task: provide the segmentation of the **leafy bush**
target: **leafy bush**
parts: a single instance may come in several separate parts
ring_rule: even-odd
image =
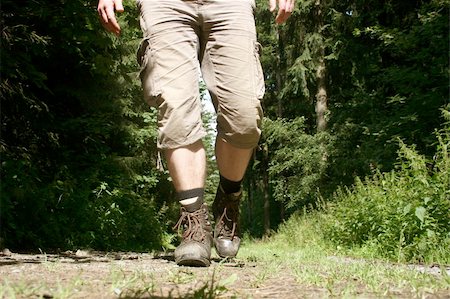
[[[399,261],[428,262],[450,263],[450,159],[448,151],[450,147],[450,127],[448,121],[445,128],[437,133],[438,144],[437,153],[431,161],[415,151],[413,147],[409,147],[400,142],[399,158],[396,170],[386,173],[377,173],[363,181],[358,179],[352,189],[342,189],[337,192],[336,199],[329,211],[325,227],[325,236],[337,244],[349,247],[362,246],[375,251],[378,255]],[[444,111],[448,120],[449,111]]]

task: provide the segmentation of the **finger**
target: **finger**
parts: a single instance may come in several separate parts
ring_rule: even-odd
[[[295,4],[295,0],[288,0],[286,3],[286,12],[288,12],[292,13],[294,10]]]
[[[100,19],[100,21],[102,25],[106,30],[115,34],[118,35],[120,34],[120,27],[116,19],[114,9],[115,11],[115,5],[116,5],[114,0],[103,0],[105,1],[100,0],[97,9]],[[120,2],[117,3],[119,9],[121,8],[123,12],[123,9],[121,0],[115,0]]]
[[[295,0],[290,0],[288,4],[289,4],[287,9],[286,10],[291,13],[294,11],[295,5]]]
[[[289,17],[292,14],[289,12],[284,12],[278,15],[277,16],[275,20],[277,24],[281,24],[285,22]]]
[[[273,12],[276,8],[276,0],[269,0],[269,8],[270,12]]]
[[[278,8],[279,12],[281,11],[285,11],[286,7],[286,0],[278,0]]]
[[[277,24],[282,24],[285,20],[284,15],[279,14],[279,16],[278,14],[275,20]]]
[[[116,11],[119,12],[124,12],[124,9],[122,4],[122,0],[114,0],[114,6]]]
[[[98,13],[100,17],[100,19],[103,25],[104,24],[108,23],[108,18],[106,13],[103,8],[98,7],[100,8],[98,8]]]
[[[279,5],[279,11],[275,20],[277,24],[281,24],[283,23],[289,18],[293,11],[295,7],[295,0],[288,0],[281,3]]]
[[[115,15],[114,10],[112,7],[108,7],[106,10],[107,17],[108,19],[108,23],[112,26],[113,30],[110,30],[116,34],[119,34],[120,32],[120,27],[116,19]]]
[[[291,14],[289,13],[285,13],[287,14],[283,14],[285,15],[280,19],[279,24],[283,24],[288,19]]]
[[[277,23],[283,22],[281,21],[284,17],[285,11],[285,7],[286,3],[285,0],[279,0],[278,3],[278,12],[275,20],[276,20]]]
[[[104,28],[109,32],[114,32],[115,34],[115,30],[114,28],[110,22],[105,22],[101,17],[101,23]]]

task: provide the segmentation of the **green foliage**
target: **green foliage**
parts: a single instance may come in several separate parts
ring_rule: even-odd
[[[133,1],[124,1],[126,13],[118,18],[123,30],[121,40],[106,33],[99,23],[95,8],[98,1],[61,1],[51,2],[38,0],[25,3],[14,1],[2,1],[2,66],[1,89],[2,94],[1,161],[1,246],[24,249],[47,248],[76,248],[86,246],[102,249],[132,249],[141,250],[169,246],[166,228],[169,224],[165,217],[172,211],[166,201],[171,191],[166,174],[156,171],[156,114],[143,103],[136,71],[135,51],[141,35],[137,20],[137,10]]]
[[[260,0],[256,12],[259,39],[263,46],[262,60],[267,90],[263,103],[267,118],[264,123],[262,145],[267,152],[257,151],[246,185],[245,219],[252,228],[262,230],[264,205],[269,198],[272,228],[289,213],[309,205],[316,206],[319,198],[326,198],[339,186],[351,185],[357,176],[363,177],[377,169],[381,172],[374,176],[374,181],[359,182],[355,188],[372,190],[360,198],[351,191],[340,191],[340,198],[355,196],[355,203],[372,196],[382,203],[368,201],[353,213],[344,209],[349,215],[371,217],[372,221],[355,226],[355,235],[341,227],[343,243],[373,244],[386,256],[396,256],[400,259],[421,259],[420,251],[439,253],[429,245],[432,240],[442,240],[444,233],[440,228],[445,215],[435,212],[443,208],[439,188],[446,188],[448,132],[440,131],[437,155],[433,133],[440,125],[438,110],[448,103],[448,0],[416,1],[301,1],[286,25],[276,26],[265,1]],[[0,245],[17,248],[94,246],[98,248],[143,248],[170,247],[171,235],[167,232],[178,212],[167,200],[175,196],[167,173],[154,170],[159,161],[156,146],[156,111],[149,109],[142,100],[134,53],[141,37],[135,0],[124,1],[125,11],[118,19],[123,29],[121,39],[106,33],[101,27],[95,9],[97,0],[17,1],[3,0],[1,19],[1,136],[0,140],[1,162]],[[314,96],[317,92],[316,71],[325,60],[328,103],[328,131],[315,134]],[[206,201],[212,201],[219,175],[213,163],[209,163]],[[402,164],[393,172],[400,140],[415,147],[401,146]],[[392,222],[370,215],[374,210],[385,216],[395,213]],[[210,137],[205,140],[209,160],[213,160],[212,141]],[[207,124],[211,115],[204,115]],[[377,244],[391,244],[385,248]]]
[[[207,134],[203,140],[203,144],[205,148],[207,160],[206,178],[205,187],[205,195],[204,200],[210,207],[216,195],[217,188],[219,181],[219,172],[217,166],[215,162],[215,142],[217,133],[215,125],[216,123],[216,118],[215,113],[210,110],[212,106],[211,102],[208,108],[207,102],[212,100],[207,93],[206,85],[203,80],[200,80],[200,94],[203,107],[202,114],[202,118],[203,124]]]
[[[327,226],[325,230],[325,236],[338,244],[351,247],[358,246],[366,247],[381,256],[401,261],[419,261],[448,263],[450,258],[450,158],[448,150],[450,146],[450,127],[448,122],[444,129],[437,134],[439,143],[437,152],[433,160],[429,160],[401,142],[400,146],[398,163],[395,171],[384,173],[378,173],[363,181],[357,180],[352,189],[341,189],[337,192],[336,200],[328,212]]]
[[[418,150],[430,158],[434,154],[433,131],[440,126],[439,111],[448,101],[448,57],[442,53],[448,53],[449,38],[448,31],[448,1],[410,2],[412,1],[378,2],[354,1],[349,5],[342,3],[335,7],[342,14],[331,26],[336,29],[334,37],[340,45],[338,59],[329,61],[330,93],[332,97],[330,110],[332,115],[330,120],[337,141],[336,146],[337,155],[333,164],[331,176],[340,178],[340,183],[351,183],[355,175],[363,176],[376,168],[386,172],[392,169],[395,162],[398,145],[397,139],[400,138],[408,144],[415,144]]]
[[[433,133],[440,126],[439,109],[448,103],[448,47],[449,43],[448,26],[448,0],[435,0],[426,2],[396,1],[303,1],[296,4],[296,9],[285,25],[278,26],[273,23],[273,15],[269,13],[266,1],[257,1],[258,6],[256,12],[258,37],[263,46],[262,62],[266,80],[266,95],[263,101],[266,117],[272,120],[282,118],[287,131],[281,131],[287,138],[278,140],[268,148],[268,161],[264,161],[262,152],[257,153],[255,165],[251,171],[248,191],[253,197],[244,212],[255,216],[249,224],[261,225],[262,212],[256,209],[263,206],[269,193],[273,224],[286,216],[277,203],[293,203],[292,210],[314,202],[322,195],[326,202],[337,188],[351,185],[358,176],[363,177],[376,171],[387,172],[394,169],[399,148],[399,139],[413,146],[429,160],[435,153]],[[321,61],[325,62],[325,77],[329,111],[324,115],[328,125],[328,137],[311,134],[316,131],[314,103],[318,85],[317,74]],[[289,125],[301,116],[305,119],[302,128]],[[271,172],[267,185],[264,179],[269,168]],[[303,151],[299,151],[302,142],[307,144]],[[318,152],[326,152],[326,159],[322,156]],[[311,173],[306,169],[310,166],[314,167]],[[326,145],[319,146],[319,139]],[[270,125],[263,130],[271,131]]]
[[[323,132],[312,135],[306,133],[306,126],[304,118],[300,117],[291,120],[281,119],[275,120],[265,119],[263,127],[264,135],[264,140],[270,150],[270,159],[268,171],[270,176],[270,182],[273,189],[272,194],[277,201],[281,201],[286,208],[291,210],[297,208],[310,204],[314,205],[321,192],[320,187],[322,182],[325,178],[328,165],[328,156],[332,147],[332,138],[327,132]]]

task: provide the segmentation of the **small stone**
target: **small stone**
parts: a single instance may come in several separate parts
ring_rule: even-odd
[[[12,252],[7,248],[6,248],[2,250],[2,255],[5,256],[11,256],[12,254]]]
[[[77,250],[75,254],[75,256],[80,257],[88,257],[89,255],[89,251],[87,250]]]
[[[121,260],[122,258],[123,257],[119,254],[118,253],[114,254],[114,259],[117,260]]]

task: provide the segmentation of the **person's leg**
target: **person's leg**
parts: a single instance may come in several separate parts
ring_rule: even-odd
[[[169,149],[165,150],[165,154],[168,166],[169,172],[176,190],[179,195],[178,199],[182,205],[186,206],[191,205],[195,205],[197,202],[202,203],[203,193],[205,181],[206,167],[206,154],[201,140],[193,144],[187,146],[174,149]]]
[[[238,148],[232,145],[221,138],[217,138],[216,143],[215,151],[216,155],[216,160],[220,174],[225,178],[231,181],[236,182],[242,181],[249,161],[251,157],[253,152],[253,148],[247,149]],[[232,193],[231,191],[226,193]]]
[[[180,191],[204,187],[206,163],[206,155],[201,139],[193,144],[174,149],[165,149],[165,156],[167,161],[168,167],[174,186],[177,191]]]
[[[217,127],[216,158],[221,178],[212,208],[216,223],[214,234],[214,243],[218,254],[222,257],[235,257],[240,246],[239,227],[239,205],[242,194],[241,189],[241,182],[253,150],[256,146],[259,140],[261,132],[260,127],[262,116],[262,111],[260,100],[264,93],[264,84],[261,66],[259,60],[259,45],[256,40],[256,33],[253,12],[252,1],[229,0],[208,2],[204,10],[206,14],[204,18],[207,25],[204,31],[206,43],[202,45],[205,50],[202,59],[202,69],[204,78],[217,112]]]
[[[140,9],[141,24],[144,34],[144,38],[138,54],[138,59],[142,68],[140,75],[144,91],[144,96],[149,104],[158,108],[158,148],[165,153],[169,169],[181,206],[181,216],[175,227],[182,233],[182,241],[175,251],[175,262],[181,265],[208,266],[210,262],[212,239],[212,230],[208,218],[208,210],[203,200],[205,173],[205,153],[201,140],[206,134],[201,119],[201,105],[199,92],[198,71],[198,29],[196,15],[196,8],[191,2],[180,0],[141,0],[137,2]]]
[[[214,234],[214,242],[217,253],[222,257],[232,257],[236,256],[240,246],[239,217],[239,206],[242,195],[241,185],[248,163],[254,149],[244,149],[235,147],[221,138],[217,138],[216,143],[216,159],[219,170],[220,180],[215,199],[212,207],[216,222]]]
[[[170,175],[177,193],[178,199],[181,205],[181,215],[176,227],[179,230],[184,230],[182,243],[176,248],[174,255],[176,263],[180,265],[193,266],[209,266],[212,241],[212,228],[208,218],[208,209],[203,200],[206,168],[206,155],[201,139],[193,144],[174,149],[166,149],[165,154]]]

